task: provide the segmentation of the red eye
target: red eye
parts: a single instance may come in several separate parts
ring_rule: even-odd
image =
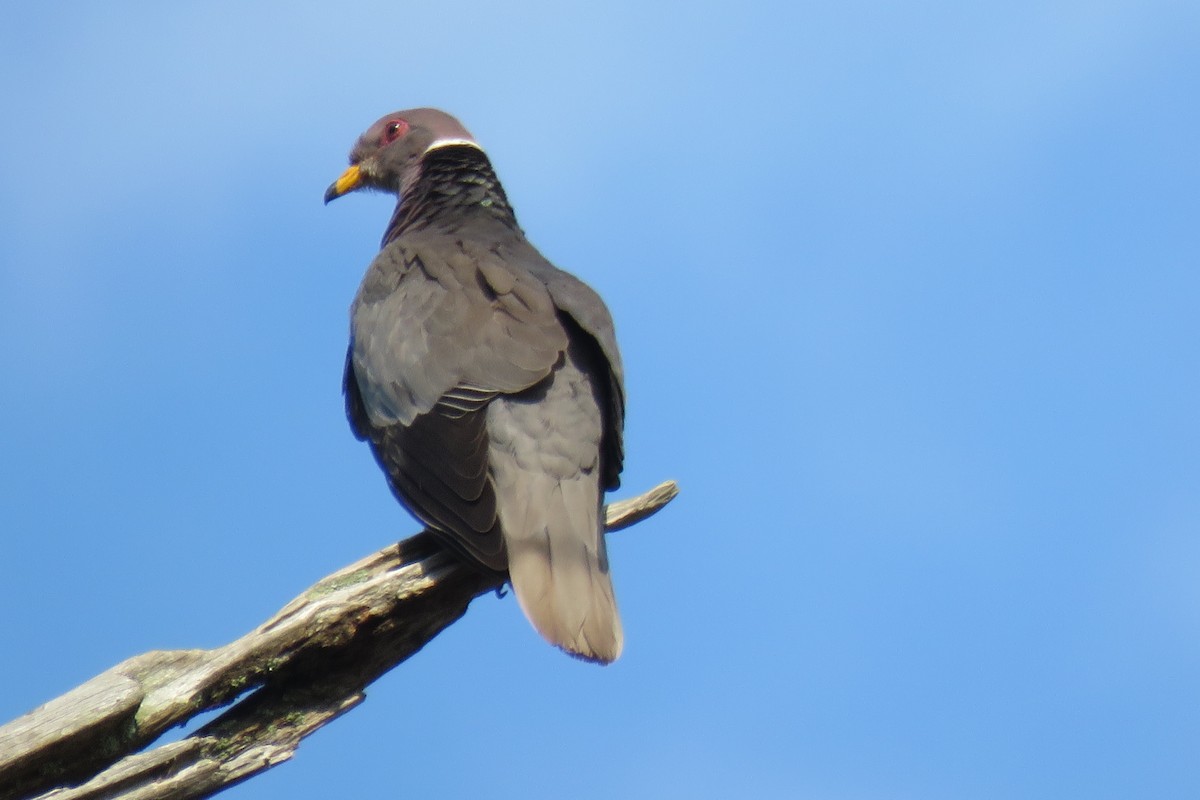
[[[410,127],[407,122],[401,119],[397,119],[386,122],[382,137],[382,143],[386,145],[395,141],[406,133]]]

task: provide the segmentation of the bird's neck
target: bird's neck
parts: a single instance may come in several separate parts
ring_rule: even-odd
[[[519,230],[514,213],[487,157],[482,151],[469,145],[453,145],[435,149],[423,157],[419,174],[413,184],[403,191],[383,240],[384,245],[411,229],[434,227],[452,232],[464,224],[484,218],[499,223],[514,230]]]

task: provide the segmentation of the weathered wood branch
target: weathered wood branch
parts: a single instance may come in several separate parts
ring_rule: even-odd
[[[62,800],[181,800],[208,796],[291,758],[302,739],[364,700],[363,688],[410,656],[464,614],[471,600],[499,586],[496,576],[478,572],[444,551],[427,531],[375,553],[321,580],[253,631],[225,646],[209,650],[153,651],[128,659],[75,689],[0,728],[0,800],[22,800],[35,797]],[[608,505],[605,528],[610,532],[639,522],[665,506],[679,492],[674,482],[667,482],[638,497]],[[232,703],[230,709],[184,739],[139,753],[167,730],[201,713]]]

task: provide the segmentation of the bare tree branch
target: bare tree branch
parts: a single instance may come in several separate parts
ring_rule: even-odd
[[[495,575],[479,572],[444,551],[427,531],[369,556],[321,580],[254,630],[226,646],[209,650],[153,651],[131,658],[0,729],[0,800],[114,798],[125,800],[177,800],[206,797],[291,758],[302,739],[363,701],[363,688],[414,653],[464,614],[472,599],[500,585]],[[667,482],[638,497],[611,504],[607,508],[606,529],[611,532],[643,520],[665,506],[679,492],[674,482]],[[228,711],[184,739],[139,753],[167,730],[201,713],[232,703]]]

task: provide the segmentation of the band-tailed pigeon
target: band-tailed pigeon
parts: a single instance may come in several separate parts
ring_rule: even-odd
[[[526,240],[486,154],[457,119],[435,109],[416,109],[387,115],[368,128],[350,152],[350,166],[326,191],[325,202],[362,187],[396,193],[398,204],[351,308],[351,338],[344,379],[347,414],[356,437],[368,441],[399,502],[454,550],[482,568],[508,573],[520,605],[536,629],[549,641],[579,658],[608,664],[622,652],[622,633],[611,582],[602,525],[602,492],[617,487],[622,466],[624,398],[622,368],[609,312],[598,295],[577,278],[554,267]]]

